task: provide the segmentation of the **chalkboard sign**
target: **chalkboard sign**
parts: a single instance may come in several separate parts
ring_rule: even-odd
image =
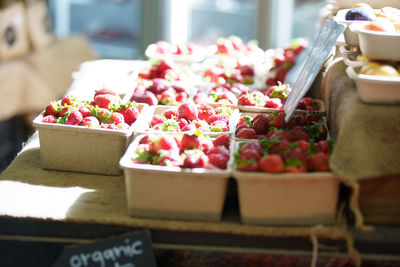
[[[150,234],[147,230],[135,233],[112,238],[106,239],[100,241],[67,248],[64,251],[52,267],[70,266],[68,267],[151,267],[156,266],[155,260],[150,241]]]
[[[288,121],[302,98],[303,98],[309,89],[335,44],[338,37],[344,30],[344,26],[334,21],[325,21],[325,22],[320,29],[316,37],[310,45],[311,49],[307,58],[294,84],[290,85],[292,89],[285,102],[283,108],[286,114],[285,120]]]

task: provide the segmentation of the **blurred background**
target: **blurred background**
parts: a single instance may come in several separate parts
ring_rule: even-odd
[[[295,37],[311,37],[320,22],[320,12],[327,0],[141,0],[48,0],[49,7],[54,24],[54,30],[57,38],[64,38],[72,34],[83,34],[89,38],[93,47],[98,55],[105,58],[137,59],[143,57],[143,52],[146,46],[159,40],[163,40],[174,43],[183,43],[190,41],[204,45],[214,44],[218,37],[236,35],[245,41],[258,40],[262,48],[282,47]]]
[[[162,40],[173,43],[185,43],[189,41],[202,45],[214,44],[219,37],[238,36],[244,41],[257,40],[262,49],[285,47],[293,38],[305,37],[310,39],[319,26],[323,9],[327,4],[327,0],[0,0],[0,172],[6,168],[22,147],[22,143],[33,133],[32,120],[50,101],[58,99],[64,95],[72,83],[72,73],[78,70],[81,63],[99,58],[132,60],[144,58],[144,51],[149,44]]]

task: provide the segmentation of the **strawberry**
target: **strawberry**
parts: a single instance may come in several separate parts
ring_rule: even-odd
[[[330,150],[329,152],[329,142],[326,140],[320,140],[322,141],[318,141],[315,145],[315,150],[318,152],[322,152],[328,154],[329,154]]]
[[[243,76],[254,76],[255,72],[253,67],[250,65],[243,65],[240,67],[240,71]]]
[[[185,128],[187,126],[188,126],[189,123],[188,122],[186,119],[181,118],[177,120],[177,122],[179,126],[179,127],[181,130]]]
[[[282,103],[280,99],[276,98],[265,98],[265,107],[269,108],[273,108],[277,109],[282,107],[283,104]]]
[[[288,127],[288,125],[285,120],[285,114],[284,112],[280,112],[276,114],[272,121],[272,126],[278,128],[284,128]]]
[[[201,143],[199,137],[195,135],[184,134],[181,140],[181,148],[182,150],[191,149],[195,149],[200,147]]]
[[[177,94],[175,98],[175,102],[179,103],[183,103],[187,101],[188,97],[188,94],[184,92],[181,92]]]
[[[248,150],[248,149],[257,151],[257,153],[261,156],[263,153],[263,147],[261,143],[259,142],[251,142],[246,144],[241,147],[241,151],[243,151]]]
[[[98,95],[94,97],[94,100],[95,104],[101,108],[104,108],[109,109],[114,103],[114,105],[118,104],[119,98],[120,97],[108,94],[104,94],[106,95]]]
[[[171,90],[167,90],[158,95],[156,95],[156,99],[157,98],[160,105],[174,105],[176,101],[175,100],[175,92],[174,92]]]
[[[245,128],[249,129],[252,127],[248,124],[242,124],[238,126],[237,125],[235,132],[236,135],[241,129]]]
[[[285,167],[282,159],[280,156],[275,154],[276,155],[268,155],[264,156],[260,159],[259,164],[260,169],[264,172],[273,173],[279,173],[284,171]]]
[[[319,152],[309,157],[308,162],[308,169],[312,171],[327,172],[329,169],[329,160],[328,155],[322,152]]]
[[[251,148],[244,150],[242,150],[239,156],[239,161],[247,160],[248,161],[253,159],[257,161],[259,160],[261,156],[259,152],[255,149],[249,149]]]
[[[227,114],[221,113],[220,114],[210,115],[212,116],[208,117],[207,122],[208,124],[212,124],[215,121],[225,121],[223,122],[228,123],[229,119],[229,116]]]
[[[182,103],[178,108],[177,115],[178,113],[178,118],[183,118],[189,121],[194,120],[196,120],[198,117],[198,109],[196,105],[192,103]]]
[[[225,157],[224,155],[217,153],[213,153],[208,155],[208,159],[210,164],[220,169],[225,169],[227,168],[227,164],[229,159],[229,157]]]
[[[302,173],[307,172],[307,168],[303,165],[298,165],[300,166],[289,166],[285,167],[285,168],[284,172],[289,173]]]
[[[207,120],[211,116],[215,114],[214,110],[210,105],[204,104],[200,104],[198,110],[198,119],[203,120]]]
[[[162,135],[158,140],[155,145],[155,151],[164,150],[177,150],[178,148],[177,144],[173,136],[169,135]]]
[[[249,106],[255,106],[255,103],[252,101],[250,96],[248,95],[250,94],[245,94],[241,95],[238,99],[237,103],[238,105]]]
[[[150,123],[150,124],[152,127],[158,124],[162,124],[164,121],[163,117],[161,115],[155,114],[154,114],[152,119]]]
[[[55,103],[52,103],[47,106],[46,105],[45,113],[44,115],[46,116],[51,115],[56,118],[57,118],[59,114],[57,113],[57,109],[55,105]]]
[[[286,131],[282,130],[278,131],[269,131],[267,137],[270,140],[279,139],[277,140],[285,139],[289,141],[293,141],[293,135],[290,133]]]
[[[304,131],[299,130],[295,129],[292,129],[291,132],[292,136],[294,141],[301,140],[305,140],[303,141],[309,142],[310,138],[309,134]]]
[[[101,123],[100,128],[105,129],[114,130],[118,130],[117,126],[114,124],[102,124]]]
[[[298,146],[304,153],[308,153],[309,151],[309,145],[310,147],[309,143],[303,140],[298,140],[300,141],[296,141],[296,142]]]
[[[158,156],[158,158],[154,158],[153,156],[153,160],[156,160],[155,164],[162,166],[171,166],[180,167],[178,166],[182,165],[182,160],[179,154],[179,151],[177,150],[171,150],[167,151],[159,151]]]
[[[186,153],[186,157],[183,163],[182,167],[185,168],[203,168],[207,165],[208,161],[208,157],[201,151],[198,151],[190,150]]]
[[[254,119],[253,122],[253,128],[255,131],[257,135],[267,134],[269,127],[269,118],[265,116],[261,116],[259,117]]]
[[[82,106],[84,107],[79,107],[79,109],[78,109],[80,113],[81,113],[84,118],[91,115],[90,110],[90,106]]]
[[[122,114],[118,112],[114,112],[111,117],[111,121],[112,119],[116,125],[117,123],[117,125],[121,123],[124,123],[125,121],[123,114]]]
[[[216,120],[218,121],[213,121],[210,126],[210,130],[213,132],[227,132],[229,130],[228,126],[226,122],[221,120]]]
[[[179,94],[180,93],[185,93],[187,96],[187,92],[186,89],[180,86],[176,85],[172,85],[172,87],[175,91],[175,92]]]
[[[284,153],[283,158],[285,162],[286,163],[292,161],[293,161],[295,166],[302,165],[306,165],[307,163],[307,157],[305,153],[301,148],[297,147],[293,149],[291,149],[289,150]],[[298,165],[297,163],[298,161]]]
[[[257,114],[253,119],[253,123],[256,119],[257,121],[259,118],[263,118],[268,120],[268,121],[270,120],[270,116],[268,114],[264,113],[259,113],[261,114]]]
[[[169,82],[163,79],[159,78],[154,78],[156,79],[152,79],[152,86],[151,84],[148,88],[147,86],[147,90],[152,92],[156,95],[160,94],[167,90],[169,87]]]
[[[305,126],[309,125],[309,121],[307,120],[305,116],[301,115],[297,115],[299,116],[293,116],[290,121],[293,126]]]
[[[221,146],[221,145],[228,149],[229,149],[230,143],[230,138],[228,134],[222,134],[218,136],[214,139],[213,144],[215,146]]]
[[[84,117],[82,123],[83,126],[91,127],[95,128],[100,126],[100,122],[99,121],[96,117],[92,116],[86,116],[88,117]]]
[[[163,115],[165,117],[168,119],[170,119],[178,117],[177,112],[174,110],[168,110],[164,112]]]
[[[242,164],[239,166],[237,168],[238,171],[247,172],[257,172],[259,171],[259,167],[258,162],[250,162],[252,163]]]
[[[139,115],[139,111],[136,109],[132,107],[130,108],[122,108],[118,111],[123,115],[125,123],[128,123],[126,124],[130,125],[136,121]]]
[[[173,62],[171,60],[167,59],[162,59],[157,66],[157,70],[162,73],[168,70],[172,70],[173,68],[172,69]]]
[[[140,103],[146,103],[151,106],[153,105],[157,105],[158,103],[158,101],[154,94],[155,93],[149,92],[151,91],[141,92],[140,91],[134,93],[131,98],[130,101],[134,101]]]
[[[45,116],[42,120],[42,122],[47,123],[56,123],[56,118],[52,115],[49,115]]]
[[[268,153],[271,154],[281,154],[285,151],[286,151],[290,144],[290,142],[288,140],[284,139],[282,140],[281,140],[277,143],[270,146],[268,150]]]
[[[202,135],[200,137],[199,135],[200,143],[200,148],[204,153],[208,154],[211,149],[213,148],[213,144],[211,140]]]
[[[73,97],[71,96],[66,96],[62,99],[61,104],[61,106],[68,105],[72,105],[73,99]]]
[[[313,113],[307,113],[305,117],[308,122],[308,125],[312,125],[313,122],[316,122],[317,123],[322,120],[321,116],[317,115],[319,114]]]
[[[67,125],[76,125],[80,124],[83,120],[83,117],[81,113],[77,110],[73,110],[68,117],[67,121],[66,122]]]
[[[101,88],[101,89],[95,91],[94,97],[98,96],[99,95],[107,95],[107,94],[116,96],[117,94],[113,91],[109,89],[105,88]]]
[[[236,137],[238,138],[249,139],[257,139],[257,135],[254,129],[248,128],[242,128],[236,133]]]
[[[290,69],[283,67],[279,68],[278,68],[276,75],[276,78],[275,78],[278,82],[282,82],[282,84],[285,80],[286,76]]]
[[[215,146],[211,148],[208,153],[209,155],[214,153],[219,154],[220,154],[225,157],[228,158],[229,158],[230,154],[229,155],[229,150],[223,146]]]

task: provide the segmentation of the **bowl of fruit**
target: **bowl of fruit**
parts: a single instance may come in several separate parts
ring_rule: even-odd
[[[229,161],[231,157],[231,145],[229,135],[223,134],[214,139],[202,135],[180,134],[173,135],[139,135],[129,147],[120,161],[120,165],[124,170],[126,184],[127,204],[130,216],[143,217],[190,220],[213,221],[220,221],[227,190],[227,183],[231,173]]]
[[[380,17],[366,24],[361,24],[357,23],[350,25],[350,30],[358,34],[360,45],[360,49],[362,54],[371,59],[376,60],[400,61],[400,33],[397,28],[395,24],[388,19],[383,17]]]
[[[357,91],[361,99],[362,100],[367,103],[392,104],[396,104],[400,103],[400,67],[392,64],[372,62],[361,67],[357,67],[347,66],[346,71],[348,76],[356,81],[357,87]]]

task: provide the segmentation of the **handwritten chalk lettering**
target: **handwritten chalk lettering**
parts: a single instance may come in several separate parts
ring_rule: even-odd
[[[69,262],[71,267],[82,267],[89,266],[91,262],[99,264],[102,267],[106,266],[106,261],[115,261],[119,258],[123,256],[128,258],[132,258],[139,255],[141,255],[145,252],[142,248],[143,244],[140,240],[130,243],[129,239],[124,239],[126,245],[122,245],[117,247],[115,246],[111,248],[106,249],[102,251],[95,251],[91,253],[81,253],[78,255],[74,255],[71,257]],[[120,266],[130,267],[134,267],[134,265],[130,266],[125,264]]]

